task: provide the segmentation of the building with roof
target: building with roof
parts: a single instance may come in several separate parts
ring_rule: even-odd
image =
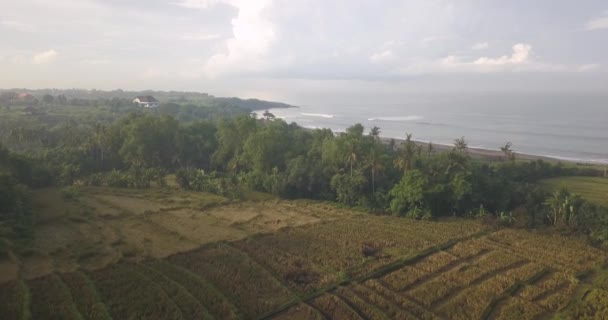
[[[159,101],[154,98],[155,97],[149,96],[137,96],[133,101],[133,103],[137,104],[142,107],[149,108],[154,108],[159,106]]]

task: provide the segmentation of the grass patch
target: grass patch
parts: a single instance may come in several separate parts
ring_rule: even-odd
[[[170,258],[170,262],[191,270],[223,292],[243,313],[246,318],[253,318],[270,311],[293,298],[293,294],[285,288],[265,270],[239,251],[226,244],[219,244],[204,248],[191,253],[177,255]]]
[[[150,260],[146,262],[147,267],[156,270],[180,285],[205,306],[205,307],[216,319],[223,319],[232,320],[241,318],[239,311],[236,308],[228,299],[213,286],[191,271],[169,263],[164,260]]]
[[[101,297],[108,309],[113,319],[184,319],[183,315],[180,309],[166,292],[158,285],[139,273],[132,265],[120,263],[106,269],[91,274],[91,278],[98,289]]]
[[[98,320],[110,320],[111,318],[105,306],[101,301],[95,287],[87,275],[81,272],[73,272],[75,273],[63,274],[61,277],[63,281],[69,288],[76,305],[80,313],[85,319]]]
[[[62,280],[55,273],[51,275],[28,281],[31,292],[31,307],[32,319],[83,319],[76,306],[68,288]]]
[[[562,187],[566,187],[571,192],[579,195],[590,202],[600,205],[608,207],[608,178],[592,177],[559,177],[561,178],[546,179],[541,181],[541,184],[551,190],[556,190]]]
[[[29,309],[30,305],[29,300],[30,300],[28,287],[26,285],[23,281],[13,281],[0,286],[0,316],[4,319],[13,319],[17,320],[22,319],[24,320],[32,318]]]
[[[137,265],[137,270],[140,274],[161,287],[171,298],[174,301],[181,311],[185,319],[215,319],[202,304],[182,286],[153,268],[148,267],[143,264]]]
[[[93,247],[89,247],[91,248],[86,248],[79,252],[78,257],[77,256],[78,261],[83,261],[89,259],[98,255],[99,253],[98,249]]]

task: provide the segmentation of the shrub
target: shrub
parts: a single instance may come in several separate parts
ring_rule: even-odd
[[[76,188],[72,186],[70,186],[63,188],[61,191],[63,198],[69,200],[77,200],[80,196],[81,195],[79,190]]]
[[[97,186],[101,186],[105,184],[105,179],[103,174],[101,173],[94,173],[96,174],[92,174],[82,180],[85,185]]]
[[[127,175],[121,172],[116,170],[112,170],[112,171],[106,174],[105,180],[105,184],[110,187],[125,188],[129,187],[129,183]]]
[[[365,188],[368,184],[364,175],[359,172],[355,172],[354,174],[339,173],[333,176],[331,180],[331,189],[336,192],[338,202],[346,205],[353,206],[361,205],[365,204],[364,195]]]
[[[157,168],[145,168],[134,166],[127,171],[122,171],[114,170],[104,173],[95,173],[83,179],[83,181],[86,185],[99,186],[106,186],[120,188],[149,188],[154,181],[159,186],[163,187],[167,184],[164,179],[164,170]],[[180,181],[178,176],[178,182]]]
[[[242,193],[240,189],[237,177],[232,175],[220,175],[216,172],[212,172],[208,174],[203,170],[188,168],[177,170],[176,177],[179,185],[183,188],[188,190],[208,192],[234,199],[242,198]]]
[[[516,220],[512,212],[506,213],[503,210],[498,216],[498,220],[501,225],[506,226],[511,226]]]

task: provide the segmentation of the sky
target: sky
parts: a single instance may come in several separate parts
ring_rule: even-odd
[[[341,96],[355,98],[365,95],[395,97],[404,92],[551,91],[606,92],[608,80],[608,3],[604,0],[453,0],[111,0],[0,0],[0,88],[81,88],[141,90],[145,89],[201,91],[214,94],[288,101],[302,101],[312,97]]]

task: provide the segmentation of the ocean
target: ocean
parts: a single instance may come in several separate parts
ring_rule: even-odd
[[[512,142],[515,152],[556,158],[572,161],[608,164],[608,94],[560,93],[479,93],[453,94],[414,94],[402,96],[396,101],[369,102],[371,100],[325,103],[321,101],[300,104],[298,108],[269,110],[276,116],[290,123],[294,122],[306,128],[329,128],[339,133],[355,123],[361,123],[368,129],[377,125],[381,130],[381,136],[391,138],[404,138],[407,133],[412,133],[415,140],[444,144],[452,144],[454,140],[464,136],[470,147],[497,150],[508,142]]]

